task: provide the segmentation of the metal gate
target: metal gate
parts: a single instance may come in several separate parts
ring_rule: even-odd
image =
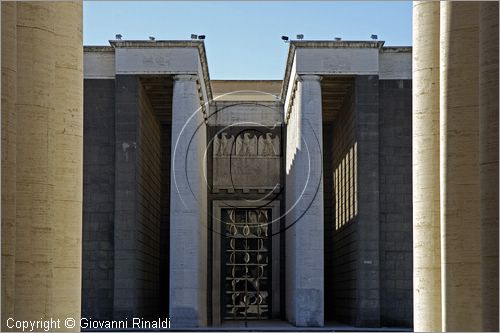
[[[260,209],[236,208],[234,209],[222,209],[221,214],[224,233],[221,246],[222,254],[222,286],[223,296],[222,308],[223,320],[245,320],[268,319],[270,314],[270,285],[271,269],[270,265],[271,251],[270,233],[271,209]]]

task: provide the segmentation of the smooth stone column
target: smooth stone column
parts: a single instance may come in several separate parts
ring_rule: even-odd
[[[53,226],[54,217],[51,202],[51,195],[53,188],[50,166],[50,161],[54,149],[50,145],[50,120],[55,108],[55,100],[54,87],[55,75],[54,71],[56,54],[54,50],[54,10],[52,2],[17,2],[17,99],[16,110],[17,114],[16,203],[16,243],[15,320],[36,320],[49,316],[51,307],[52,263],[55,259],[52,254]]]
[[[481,276],[482,298],[482,331],[499,331],[499,308],[498,287],[499,281],[498,250],[499,217],[498,206],[499,199],[498,188],[499,153],[498,136],[499,109],[498,98],[499,86],[498,81],[499,71],[498,42],[499,36],[498,32],[499,26],[499,7],[498,2],[481,2],[480,9],[480,63],[479,84],[480,140],[481,222]]]
[[[481,331],[481,326],[480,209],[479,162],[479,2],[441,2],[440,89],[441,93],[440,120],[440,140],[441,214],[442,263],[443,331]]]
[[[297,87],[294,103],[287,126],[286,187],[286,229],[285,233],[286,241],[286,287],[287,299],[286,312],[288,320],[296,326],[324,326],[324,235],[322,153],[322,106],[320,76],[304,75],[297,78]]]
[[[207,256],[206,193],[207,189],[203,174],[203,159],[206,140],[203,115],[200,105],[200,100],[196,75],[176,75],[174,79],[172,113],[172,144],[171,185],[170,238],[170,315],[172,327],[194,327],[205,326],[207,321],[206,297],[207,293]]]
[[[1,270],[2,274],[1,281],[1,331],[7,331],[6,320],[10,317],[14,317],[15,287],[15,256],[16,224],[16,105],[17,83],[17,71],[16,10],[17,2],[0,2],[1,14],[1,119],[1,212],[2,217],[1,226]]]
[[[440,250],[440,233],[439,144],[439,61],[440,3],[433,1],[416,1],[413,5],[413,99],[412,128],[413,136],[413,239],[413,276],[414,328],[415,332],[441,331],[441,287]]]
[[[81,306],[81,252],[82,156],[83,107],[82,2],[18,2],[16,17],[17,102],[16,107],[17,136],[16,147],[16,211],[14,307],[15,320],[34,320],[73,317],[78,323]],[[62,324],[61,330],[70,330]],[[80,330],[77,325],[71,330]]]
[[[69,317],[79,320],[81,312],[82,248],[82,200],[83,160],[83,76],[82,1],[58,2],[53,3],[54,13],[54,49],[55,53],[54,110],[49,117],[50,134],[49,138],[50,168],[53,189],[51,197],[52,213],[52,235],[50,240],[52,249],[52,282],[50,308],[50,315],[55,318],[65,318]],[[79,331],[79,326],[72,330]],[[64,326],[61,330],[67,330]]]

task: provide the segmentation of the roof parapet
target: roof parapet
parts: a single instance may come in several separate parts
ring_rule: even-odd
[[[117,48],[167,48],[171,47],[184,48],[190,48],[194,47],[198,48],[201,65],[204,76],[208,99],[212,100],[213,97],[211,84],[205,47],[203,40],[109,40],[110,46],[84,46],[84,52],[113,52]]]
[[[352,41],[342,40],[338,41],[326,40],[295,40],[290,42],[286,65],[285,74],[280,95],[281,100],[284,104],[286,96],[295,54],[296,48],[371,48],[379,49],[379,52],[387,53],[394,52],[392,53],[401,52],[411,52],[412,48],[404,46],[384,47],[385,41],[374,40],[366,41]]]

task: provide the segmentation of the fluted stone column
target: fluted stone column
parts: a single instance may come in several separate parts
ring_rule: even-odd
[[[324,228],[322,156],[322,110],[320,76],[310,75],[303,75],[297,78],[297,88],[292,110],[287,125],[286,190],[286,229],[285,233],[286,241],[286,289],[287,299],[286,312],[288,320],[297,326],[324,326]]]
[[[49,140],[51,182],[53,189],[51,197],[52,213],[52,235],[51,239],[52,253],[52,282],[50,315],[56,318],[80,318],[81,301],[80,297],[82,274],[81,270],[82,244],[82,208],[83,154],[83,71],[82,2],[54,2],[54,50],[55,54],[54,87],[54,110],[49,117],[50,133]],[[78,327],[74,329],[79,331]]]
[[[498,191],[499,148],[498,141],[498,134],[499,111],[498,98],[499,86],[498,82],[499,70],[498,45],[499,13],[499,7],[498,2],[482,2],[480,6],[480,43],[479,47],[480,61],[479,84],[480,142],[481,226],[481,273],[482,301],[482,331],[499,331],[499,325],[498,317],[499,311],[498,286],[499,282],[498,251],[499,216],[498,207],[499,198]]]
[[[479,91],[478,87],[479,69],[478,35],[479,31],[479,2],[441,2],[440,88],[441,92],[440,123],[440,148],[441,205],[442,265],[443,331],[481,331],[480,226],[479,151]]]
[[[176,75],[174,79],[172,111],[172,145],[170,225],[170,317],[172,327],[197,327],[206,325],[207,317],[206,309],[207,281],[207,258],[206,249],[207,236],[206,185],[203,175],[203,158],[206,145],[206,137],[204,133],[203,116],[200,106],[200,100],[196,75]],[[200,130],[196,129],[201,125]]]
[[[440,19],[439,12],[440,7],[439,2],[432,1],[426,2],[413,2],[413,113],[412,117],[413,133],[413,234],[414,331],[441,331],[441,280],[440,257],[440,202],[439,179],[439,46]]]
[[[1,270],[2,274],[1,293],[1,331],[7,331],[6,320],[10,317],[14,317],[15,267],[16,201],[16,114],[17,72],[16,11],[16,2],[1,2],[1,9],[1,87],[1,162],[1,212],[2,216],[1,231]]]

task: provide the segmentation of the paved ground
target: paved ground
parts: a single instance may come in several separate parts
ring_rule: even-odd
[[[331,322],[326,323],[324,327],[296,327],[285,321],[248,321],[246,324],[244,321],[232,322],[225,322],[219,327],[212,327],[196,330],[199,331],[222,332],[233,332],[237,331],[242,332],[246,331],[253,332],[412,332],[412,329],[396,327],[368,328],[355,327],[341,323]],[[175,329],[170,330],[187,331],[189,330]]]
[[[198,329],[188,328],[178,328],[155,330],[138,330],[141,331],[162,331],[166,332],[170,331],[175,332],[208,332],[212,333],[223,332],[291,332],[412,332],[412,329],[396,327],[366,328],[357,327],[335,322],[327,322],[324,327],[296,327],[285,321],[270,320],[268,321],[249,321],[246,323],[242,321],[226,322],[218,327],[196,328]],[[106,330],[107,332],[116,331],[128,331],[122,329],[120,330]],[[94,332],[98,330],[89,329],[84,332]]]

